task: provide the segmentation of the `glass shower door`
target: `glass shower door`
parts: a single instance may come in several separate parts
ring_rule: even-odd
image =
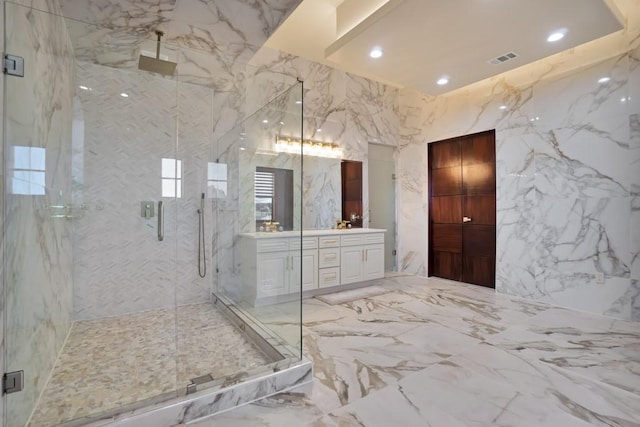
[[[7,372],[24,371],[24,389],[5,398],[5,426],[50,426],[74,420],[104,416],[177,395],[176,370],[176,297],[177,201],[181,195],[182,162],[176,156],[176,80],[137,70],[137,62],[100,64],[99,46],[136,45],[130,34],[62,18],[58,15],[6,2],[5,7],[5,52],[24,58],[24,77],[4,76],[4,133],[3,150],[5,177],[4,220],[5,366]]]

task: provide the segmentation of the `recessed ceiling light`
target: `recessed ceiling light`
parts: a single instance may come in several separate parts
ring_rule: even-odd
[[[448,77],[444,76],[437,81],[437,84],[443,86],[441,85],[446,85],[449,81]]]
[[[267,124],[269,121],[266,119],[265,118],[262,122],[262,123]]]
[[[319,128],[318,127],[317,132],[322,132],[322,130],[323,129]]]
[[[246,149],[243,147],[238,148],[242,151],[243,151]]]
[[[80,85],[79,88],[83,90],[89,90],[89,87],[82,85]]]
[[[598,80],[598,83],[605,83],[609,81],[610,81],[610,77],[603,77]]]
[[[380,58],[383,54],[383,53],[382,49],[378,47],[374,47],[369,53],[370,57],[375,59]]]
[[[124,92],[123,92],[119,94],[121,95],[119,96],[126,98],[130,96],[126,93]]]
[[[498,108],[501,110],[505,110],[507,107],[508,106],[502,105]]]
[[[300,100],[298,100],[294,102],[297,104],[302,104],[302,101]]]
[[[558,30],[560,31],[556,31],[550,34],[547,39],[548,42],[555,42],[560,40],[565,36],[566,32],[566,30]]]
[[[284,125],[284,122],[282,121],[280,121],[280,125]]]

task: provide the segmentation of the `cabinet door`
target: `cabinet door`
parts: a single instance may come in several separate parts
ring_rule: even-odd
[[[340,269],[341,273],[341,279],[340,284],[344,285],[346,284],[358,282],[363,280],[363,261],[364,255],[362,246],[353,246],[351,247],[345,247],[341,248],[341,265]]]
[[[299,251],[291,252],[292,263],[292,267],[289,273],[290,275],[290,284],[289,293],[297,293],[318,288],[318,254],[317,250],[304,250],[302,254],[302,263],[301,260]],[[302,284],[301,282],[300,267],[302,270]]]
[[[364,247],[365,254],[364,269],[364,276],[363,280],[370,280],[384,277],[384,244],[379,244],[377,245],[369,245]]]
[[[257,298],[287,294],[289,291],[289,271],[290,265],[289,252],[274,252],[270,253],[262,253],[257,255]]]

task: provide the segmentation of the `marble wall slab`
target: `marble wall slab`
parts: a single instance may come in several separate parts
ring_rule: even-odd
[[[198,212],[202,193],[207,194],[207,165],[210,160],[213,92],[206,88],[152,75],[79,62],[77,66],[78,83],[91,90],[76,89],[83,112],[84,139],[83,144],[84,170],[83,181],[76,186],[75,200],[88,206],[86,215],[78,221],[75,231],[75,314],[78,319],[97,318],[151,309],[206,301],[210,299],[212,266],[211,259],[207,259],[209,276],[203,279],[198,276]],[[161,158],[178,159],[182,162],[181,198],[162,197]],[[141,218],[140,205],[141,201],[151,201],[156,209],[161,199],[165,205],[165,238],[161,243],[157,238],[157,214],[151,219]],[[213,212],[211,201],[208,197],[205,202],[205,250],[208,258],[212,254]],[[127,93],[129,98],[120,97],[121,91]]]
[[[627,52],[596,63],[550,77],[543,75],[526,83],[504,76],[435,99],[404,94],[399,99],[408,100],[413,108],[401,106],[401,114],[418,110],[421,121],[402,115],[408,145],[427,151],[423,143],[496,128],[497,178],[497,242],[496,291],[625,319],[637,319],[637,279],[632,277],[632,267],[637,251],[633,233],[635,217],[633,208],[637,163],[634,138],[636,115],[629,95],[638,76],[634,47]],[[402,186],[403,197],[426,197],[426,189],[414,188],[407,190]],[[401,231],[400,242],[408,236],[413,246],[422,246],[427,240],[416,239]],[[595,283],[595,273],[605,274],[605,284]],[[401,217],[407,217],[409,208],[400,203]],[[424,136],[415,129],[422,120],[425,130]],[[401,149],[401,161],[415,158],[415,154],[403,158]],[[606,76],[611,80],[601,83],[599,79]],[[426,159],[418,168],[426,170]],[[416,266],[404,271],[417,272]],[[422,258],[426,266],[426,250]]]
[[[45,385],[71,325],[73,308],[73,291],[72,272],[73,260],[71,234],[73,222],[62,217],[55,217],[61,210],[50,206],[71,204],[71,155],[73,52],[63,19],[49,13],[60,12],[55,2],[37,2],[46,12],[36,11],[11,3],[5,3],[6,33],[5,44],[7,51],[25,58],[25,78],[5,78],[5,96],[7,104],[15,107],[5,111],[4,166],[7,172],[4,205],[4,231],[6,316],[4,343],[6,347],[6,371],[25,370],[25,388],[21,393],[6,395],[6,419],[11,427],[25,425],[39,395]],[[43,161],[33,160],[43,154]],[[24,174],[25,169],[34,173]]]
[[[164,32],[165,49],[173,50],[184,49],[205,52],[210,60],[220,65],[215,68],[225,68],[237,63],[246,64],[267,39],[302,0],[263,0],[259,1],[243,0],[216,2],[185,0],[163,0],[159,2],[138,2],[114,0],[99,1],[60,0],[63,15],[70,19],[71,35],[79,60],[122,68],[135,68],[141,48],[153,52],[154,31],[159,30]],[[207,74],[207,68],[200,68],[199,73]]]

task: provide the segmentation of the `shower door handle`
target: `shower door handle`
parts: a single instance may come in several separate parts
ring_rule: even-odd
[[[157,233],[158,241],[163,241],[164,237],[164,215],[163,208],[164,210],[163,201],[159,201],[158,204],[158,216]]]

